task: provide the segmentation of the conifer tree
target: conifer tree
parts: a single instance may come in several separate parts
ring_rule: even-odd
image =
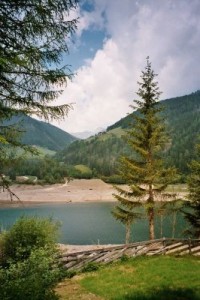
[[[189,209],[189,211],[185,212],[185,216],[187,220],[188,220],[191,226],[191,234],[197,238],[200,238],[200,144],[198,144],[197,147],[197,159],[192,161],[190,165],[191,174],[189,175],[188,180],[188,184],[189,194],[188,196],[189,200],[187,204],[187,206]]]
[[[70,104],[58,105],[55,104],[57,97],[61,94],[63,89],[72,75],[68,65],[61,65],[63,53],[68,52],[68,40],[76,29],[77,20],[69,17],[70,12],[77,6],[77,0],[56,0],[52,1],[46,0],[42,1],[26,0],[0,0],[0,18],[1,22],[0,31],[0,129],[0,142],[5,143],[9,142],[2,132],[4,128],[1,123],[3,119],[7,119],[18,113],[34,114],[47,120],[61,118],[65,116],[70,108]]]
[[[119,202],[119,206],[123,208],[132,208],[132,212],[136,206],[142,203],[144,204],[147,214],[149,225],[149,238],[154,240],[155,236],[154,226],[155,210],[155,201],[168,196],[164,191],[167,186],[172,180],[175,174],[175,169],[173,168],[166,169],[163,164],[161,153],[165,148],[167,139],[164,120],[161,114],[162,108],[157,102],[161,93],[159,93],[158,84],[155,80],[156,75],[152,69],[148,56],[147,59],[147,64],[144,71],[142,71],[141,80],[137,94],[139,96],[139,100],[134,100],[133,109],[138,109],[138,113],[133,115],[133,123],[132,128],[128,131],[126,140],[130,147],[131,155],[125,155],[121,157],[120,172],[122,177],[128,185],[128,189],[116,187],[117,194],[114,195]]]
[[[63,118],[68,112],[70,108],[70,104],[57,105],[56,100],[66,86],[68,81],[72,76],[69,66],[62,63],[63,54],[68,52],[68,42],[77,27],[77,18],[70,17],[71,12],[77,7],[77,0],[55,0],[51,1],[47,0],[1,0],[0,3],[0,172],[2,172],[2,166],[12,159],[8,155],[10,152],[10,148],[20,147],[26,150],[30,150],[30,148],[20,142],[20,135],[21,129],[13,125],[9,126],[4,124],[4,119],[9,119],[14,115],[33,114],[48,121]]]

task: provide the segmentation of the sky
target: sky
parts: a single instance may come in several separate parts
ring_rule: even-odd
[[[80,0],[79,6],[72,13],[72,17],[79,17],[78,29],[69,46],[69,55],[63,56],[63,62],[70,65],[75,75],[73,79],[58,99],[57,104],[73,103],[73,108],[65,119],[53,124],[70,133],[89,131],[94,131],[98,128],[105,128],[127,115],[131,110],[130,106],[136,98],[141,72],[145,68],[147,55],[152,63],[152,69],[158,74],[157,79],[162,94],[160,100],[192,93],[200,89],[200,0],[92,0]]]

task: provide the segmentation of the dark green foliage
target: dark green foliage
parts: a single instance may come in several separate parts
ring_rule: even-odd
[[[68,145],[77,139],[77,138],[62,130],[57,127],[45,122],[39,121],[28,116],[22,115],[24,116],[16,116],[12,117],[9,121],[4,121],[3,124],[5,125],[14,124],[18,124],[18,128],[22,131],[21,137],[20,139],[23,144],[43,147],[48,149],[56,151],[61,150]]]
[[[171,166],[175,165],[179,172],[186,175],[190,173],[188,165],[190,161],[196,157],[195,150],[195,146],[197,142],[200,131],[200,120],[199,116],[200,104],[200,91],[188,95],[163,101],[163,103],[166,109],[166,122],[168,130],[170,137],[170,142],[164,154],[165,164]],[[183,179],[187,177],[185,176]]]
[[[43,158],[22,159],[17,161],[14,167],[6,168],[8,169],[4,172],[11,177],[14,181],[16,176],[37,176],[39,183],[47,183],[51,184],[56,183],[62,183],[64,182],[66,177],[68,177],[68,170],[66,166],[64,164],[60,163],[51,157],[47,156]]]
[[[9,268],[0,268],[0,290],[1,300],[11,300],[15,299],[26,300],[28,299],[33,300],[51,300],[58,299],[54,291],[55,286],[61,278],[61,272],[56,264],[56,258],[54,253],[48,249],[48,251],[44,249],[39,249],[31,251],[30,256],[26,260],[11,264]]]
[[[76,8],[77,4],[76,0],[35,1],[33,0],[26,1],[22,0],[0,0],[0,67],[0,151],[1,173],[3,167],[14,164],[16,160],[11,156],[13,152],[20,147],[26,151],[31,151],[35,153],[35,149],[23,144],[20,139],[23,131],[20,127],[4,123],[4,120],[8,120],[17,115],[29,115],[33,114],[46,120],[53,120],[63,118],[68,112],[71,106],[70,104],[56,105],[55,102],[58,97],[66,86],[67,82],[73,77],[68,65],[62,65],[62,58],[64,53],[68,52],[67,42],[76,29],[77,19],[69,19],[70,11]],[[52,135],[48,135],[50,136],[49,144],[52,148]],[[34,143],[33,139],[30,144]]]
[[[50,105],[60,94],[67,81],[72,76],[67,66],[63,66],[59,67],[63,53],[68,52],[67,37],[71,36],[76,28],[77,20],[66,20],[71,10],[76,7],[77,1],[75,0],[36,1],[12,0],[8,1],[0,0],[0,7],[1,24],[0,33],[0,107],[0,119],[4,119],[16,114],[17,111],[36,114],[45,118],[45,119],[63,117],[69,109],[69,105],[55,106]]]
[[[121,260],[120,258],[121,262],[126,262],[130,259],[129,258],[125,253],[121,258]]]
[[[101,176],[101,178],[104,182],[108,183],[117,184],[125,184],[125,181],[120,175],[116,174],[117,175],[112,175],[108,177],[104,176]]]
[[[196,292],[189,288],[185,289],[186,288],[170,288],[166,286],[167,287],[158,287],[148,291],[149,292],[145,294],[141,292],[135,293],[133,291],[132,295],[130,294],[124,297],[123,300],[167,300],[171,299],[176,300],[199,300],[199,297]]]
[[[42,249],[46,248],[51,248],[55,250],[55,244],[57,236],[58,230],[58,224],[53,223],[51,220],[45,219],[22,217],[15,223],[9,231],[2,233],[1,240],[1,247],[2,263],[0,260],[0,264],[8,263],[9,261],[12,262],[22,261],[28,258],[33,250],[42,248]]]
[[[55,286],[61,279],[64,273],[59,267],[58,255],[59,253],[55,243],[57,235],[58,226],[50,220],[23,217],[17,221],[9,231],[3,232],[0,236],[0,290],[1,300],[7,300],[20,299],[24,300],[28,299],[35,300],[53,300],[58,298],[54,290]]]
[[[194,237],[199,238],[200,238],[200,143],[197,147],[197,159],[192,161],[190,165],[191,174],[189,175],[188,180],[188,186],[189,192],[187,205],[186,205],[189,209],[189,211],[185,212],[186,219],[188,220],[191,226],[191,228],[190,232]]]
[[[100,267],[101,266],[97,263],[95,262],[91,262],[89,263],[83,267],[82,272],[90,272],[97,271]]]
[[[48,120],[63,118],[67,113],[71,104],[57,105],[53,105],[65,86],[72,76],[71,72],[68,67],[61,65],[62,56],[64,52],[68,52],[67,37],[70,38],[76,28],[77,19],[66,20],[71,10],[75,8],[77,4],[76,0],[35,1],[13,0],[8,1],[2,0],[0,3],[0,18],[1,22],[0,31],[0,157],[1,165],[7,166],[10,162],[13,166],[15,162],[11,154],[19,147],[29,151],[36,152],[21,141],[21,139],[24,129],[17,125],[3,123],[16,115],[33,114]],[[48,143],[49,147],[53,147],[52,135],[48,135],[50,139]],[[32,140],[34,135],[30,135]],[[30,143],[32,146],[34,139]]]
[[[199,116],[200,104],[200,92],[197,92],[190,95],[169,99],[161,102],[163,109],[162,115],[166,122],[166,129],[169,134],[170,139],[162,155],[166,166],[175,166],[181,174],[183,174],[181,179],[184,181],[186,176],[189,172],[188,163],[195,158],[195,154],[194,147],[197,141],[197,138],[200,133],[200,120]],[[126,129],[130,128],[132,121],[132,115],[129,115],[113,125],[107,128],[107,132],[102,135],[87,139],[87,140],[75,142],[58,154],[59,160],[72,164],[83,164],[88,165],[91,169],[95,168],[98,174],[108,176],[116,174],[117,166],[117,161],[122,154],[129,154],[130,152],[122,137],[116,134],[113,131],[121,128]],[[136,111],[132,114],[135,115]]]
[[[16,126],[12,124],[8,124],[10,125],[0,125],[0,173],[4,173],[4,170],[10,167],[12,168],[23,153],[28,151],[32,154],[35,155],[39,154],[35,148],[25,144],[21,143],[21,139],[23,132],[19,128],[19,126]],[[21,154],[17,153],[16,149],[20,150],[19,149],[20,147],[21,151]]]
[[[83,164],[88,166],[91,169],[96,171],[96,174],[107,176],[113,175],[116,171],[117,165],[118,164],[116,159],[119,155],[125,148],[123,140],[118,138],[114,134],[105,139],[105,140],[96,136],[87,140],[83,141],[75,141],[65,149],[56,155],[57,159],[71,165]]]

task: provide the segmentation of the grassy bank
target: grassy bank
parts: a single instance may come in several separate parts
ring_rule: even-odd
[[[67,299],[92,299],[127,300],[183,300],[200,300],[200,289],[199,285],[200,271],[200,260],[193,257],[174,257],[160,256],[158,257],[142,257],[135,259],[130,259],[127,261],[119,262],[109,266],[102,267],[97,271],[90,273],[85,273],[68,280],[61,285],[58,290],[62,300]]]

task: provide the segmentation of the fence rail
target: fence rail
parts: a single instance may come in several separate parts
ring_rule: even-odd
[[[134,257],[142,255],[146,255],[150,256],[155,255],[185,255],[187,254],[196,256],[200,256],[200,239],[166,239],[164,238],[151,241],[146,241],[134,243],[126,245],[114,246],[104,248],[100,248],[93,250],[81,251],[72,253],[68,253],[64,250],[60,256],[60,260],[63,266],[69,270],[80,270],[89,263],[93,262],[105,264],[115,261],[119,259],[125,255],[129,257]]]

